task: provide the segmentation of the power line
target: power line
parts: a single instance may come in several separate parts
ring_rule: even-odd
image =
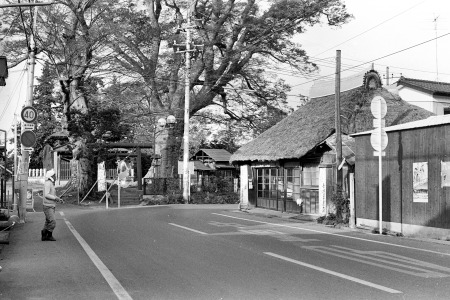
[[[390,65],[378,64],[380,66],[394,68],[403,70],[419,72],[426,73],[435,73],[435,71],[431,71],[423,70],[414,69],[402,67]],[[357,62],[362,62],[364,61],[352,59],[346,58],[344,59],[349,60]],[[446,75],[450,75],[450,73],[441,73],[439,74]]]
[[[343,70],[341,72],[347,71],[361,66],[390,56],[400,53],[405,51],[419,46],[435,40],[444,37],[448,35],[450,35],[450,32],[447,33],[432,39],[422,42],[406,48],[383,56],[360,64]],[[317,79],[305,82],[295,85],[290,87],[294,87],[306,84],[315,81],[319,79],[326,78],[334,75],[334,73],[332,74],[324,75]]]
[[[3,109],[2,114],[1,112],[0,119],[2,119],[3,118],[10,104],[14,94],[22,83],[25,73],[26,68],[26,64],[23,69],[21,75],[20,73],[20,78],[16,83],[8,99],[6,104]],[[17,107],[16,105],[16,109],[17,111]]]
[[[427,1],[423,1],[419,3],[399,13],[388,19],[387,19],[380,23],[368,29],[361,33],[356,35],[349,39],[345,40],[345,41],[334,46],[318,54],[317,54],[313,56],[318,56],[330,50],[332,50],[339,46],[348,42],[378,27],[395,18],[418,6]]]

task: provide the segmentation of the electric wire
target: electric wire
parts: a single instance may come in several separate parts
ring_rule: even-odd
[[[449,32],[434,38],[425,41],[406,48],[390,53],[372,60],[367,61],[365,62],[343,70],[340,72],[344,72],[363,65],[366,64],[380,60],[391,56],[411,49],[422,45],[440,38],[450,35],[450,32]],[[294,85],[290,87],[294,87],[302,85],[318,80],[318,79],[327,78],[331,76],[336,75],[334,73],[332,74],[324,75],[317,79],[305,82],[295,85]]]
[[[346,43],[366,33],[386,23],[397,17],[422,4],[427,1],[423,1],[419,3],[397,14],[392,17],[387,19],[380,23],[366,30],[361,33],[354,36],[344,41],[319,53],[313,56],[318,56],[329,51],[329,50],[336,49],[336,47],[337,47]]]
[[[23,80],[25,76],[26,64],[23,69],[21,74],[19,76],[19,80],[17,80],[15,85],[12,91],[7,100],[0,117],[1,120],[4,116],[12,100],[13,96],[17,91],[17,90],[22,84]],[[16,111],[17,109],[17,107],[18,103],[16,106]]]

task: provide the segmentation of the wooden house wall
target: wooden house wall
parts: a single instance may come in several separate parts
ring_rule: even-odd
[[[450,187],[441,187],[441,161],[450,161],[450,125],[429,127],[392,132],[388,132],[388,145],[385,151],[387,156],[382,157],[383,221],[442,228],[450,228]],[[355,194],[356,214],[357,218],[362,218],[378,220],[378,177],[378,157],[373,155],[373,149],[370,142],[370,135],[356,136]],[[414,162],[428,162],[428,203],[413,202],[413,166]]]

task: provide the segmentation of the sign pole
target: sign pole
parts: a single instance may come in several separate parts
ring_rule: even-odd
[[[120,208],[120,188],[121,190],[120,185],[121,185],[120,182],[119,172],[118,174],[118,208]]]
[[[378,200],[379,204],[379,233],[382,234],[383,211],[382,198],[383,194],[382,183],[382,156],[386,155],[383,151],[386,147],[388,143],[388,138],[386,132],[384,131],[385,123],[384,118],[387,112],[387,106],[386,102],[384,98],[380,96],[377,96],[372,99],[371,106],[371,111],[375,119],[373,125],[375,128],[371,135],[371,143],[374,149],[375,149],[374,156],[378,156],[379,184],[379,190],[378,188],[379,198]]]
[[[380,124],[379,129],[379,142],[380,148],[378,152],[379,168],[379,231],[381,235],[382,233],[382,145],[382,126]],[[379,119],[381,124],[381,121],[383,117],[382,114],[382,101],[379,101]]]

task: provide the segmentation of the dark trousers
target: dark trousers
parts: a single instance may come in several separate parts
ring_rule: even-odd
[[[43,206],[43,210],[45,215],[45,221],[44,230],[51,231],[52,233],[56,225],[55,214],[55,207]]]

